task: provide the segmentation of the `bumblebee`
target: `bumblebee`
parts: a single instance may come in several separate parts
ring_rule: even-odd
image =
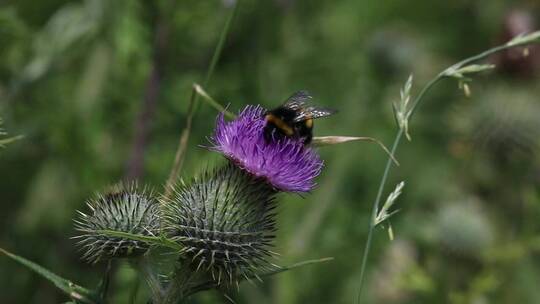
[[[305,145],[309,144],[312,140],[313,124],[313,119],[329,116],[337,112],[331,109],[313,106],[309,104],[312,98],[307,91],[298,91],[291,96],[280,106],[265,113],[266,125],[264,131],[265,137],[268,141],[285,136],[285,137],[302,138]]]

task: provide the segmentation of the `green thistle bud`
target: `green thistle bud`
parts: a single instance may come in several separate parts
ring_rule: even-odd
[[[475,258],[481,256],[481,254],[490,248],[493,242],[494,232],[488,217],[475,199],[470,199],[463,202],[450,204],[446,204],[439,210],[436,225],[437,236],[443,248],[450,253],[460,256]]]
[[[135,183],[127,187],[119,186],[103,195],[99,194],[96,198],[91,199],[86,203],[92,212],[86,214],[79,211],[79,219],[75,221],[77,230],[85,234],[74,237],[81,240],[76,244],[84,251],[83,259],[93,263],[112,258],[123,258],[140,256],[148,250],[149,244],[139,241],[105,235],[99,231],[106,230],[111,230],[146,236],[157,234],[159,230],[158,204],[151,191],[138,190]]]
[[[530,161],[536,154],[540,146],[540,108],[537,95],[528,91],[515,88],[510,89],[504,88],[493,88],[482,97],[478,98],[475,102],[457,107],[452,117],[452,126],[467,142],[498,157],[496,162],[505,161],[514,162],[518,160]]]
[[[238,282],[240,276],[245,278],[256,277],[258,272],[276,267],[267,260],[274,254],[269,250],[274,239],[275,223],[275,191],[263,180],[257,178],[232,164],[207,173],[187,187],[185,184],[177,185],[171,200],[164,200],[163,228],[165,233],[184,247],[180,254],[184,266],[196,272],[211,274],[212,278],[217,284]]]

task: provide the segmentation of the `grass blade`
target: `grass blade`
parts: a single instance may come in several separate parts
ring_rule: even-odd
[[[380,141],[374,138],[370,137],[361,137],[339,136],[325,136],[321,137],[313,137],[312,145],[317,147],[337,144],[355,141],[367,141],[375,143],[386,153],[397,166],[399,166],[399,162],[397,160],[384,144]]]
[[[243,280],[255,278],[260,277],[266,277],[280,273],[290,270],[308,265],[321,263],[330,261],[334,259],[333,257],[328,257],[324,258],[319,259],[302,261],[288,266],[281,267],[275,270],[268,272],[260,274],[250,276],[246,277],[240,276],[238,280]],[[218,287],[217,282],[213,281],[207,281],[196,286],[186,292],[186,296],[188,296],[198,292]]]
[[[188,108],[188,114],[185,127],[182,132],[172,168],[165,186],[165,198],[169,198],[172,193],[172,186],[175,184],[182,167],[186,152],[192,125],[193,118],[197,104],[197,96],[198,98],[197,89],[198,85],[194,84],[192,90]],[[219,37],[219,39],[215,49],[202,86],[206,87],[214,71],[221,53],[232,22],[237,12],[239,4],[236,1],[231,13],[227,19]]]
[[[27,267],[51,282],[58,288],[67,294],[71,298],[79,302],[92,304],[101,302],[96,296],[94,292],[78,285],[77,285],[70,281],[59,276],[45,268],[31,261],[0,248],[0,253],[4,254],[8,257]]]
[[[6,145],[21,139],[25,136],[21,135],[18,135],[13,137],[7,138],[0,140],[0,147],[5,147]]]
[[[177,250],[181,250],[183,247],[174,241],[170,239],[164,237],[148,236],[133,234],[125,232],[109,230],[96,230],[95,233],[116,237],[123,238],[140,241],[149,243],[150,244],[160,246]]]
[[[453,72],[480,60],[486,59],[491,55],[514,47],[540,43],[540,30],[529,34],[517,36],[506,44],[497,46],[471,57],[465,59],[449,67],[441,72],[427,83],[413,101],[408,111],[407,120],[410,120],[415,112],[426,93],[430,91],[440,81],[450,76]],[[362,296],[365,274],[373,236],[374,226],[374,221],[370,221],[368,229],[368,234],[363,251],[357,295],[355,303],[360,303]],[[382,193],[389,175],[391,165],[393,160],[389,157],[386,164],[372,208],[372,214],[371,218],[375,218],[379,209],[379,205],[382,197]],[[395,137],[390,154],[394,156],[400,143],[401,139],[405,132],[404,128],[400,128]]]

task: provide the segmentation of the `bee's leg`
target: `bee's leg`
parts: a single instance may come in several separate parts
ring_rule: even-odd
[[[265,139],[267,143],[274,141],[274,140],[276,136],[276,129],[273,125],[269,124],[267,124],[264,128],[263,134]]]
[[[313,125],[311,124],[307,124],[305,120],[304,122],[300,122],[295,124],[295,134],[297,138],[299,138],[303,139],[303,143],[307,146],[310,142],[311,143],[313,135],[312,133]]]
[[[304,144],[307,145],[311,143],[313,136],[312,132],[307,132],[306,136],[305,134]]]

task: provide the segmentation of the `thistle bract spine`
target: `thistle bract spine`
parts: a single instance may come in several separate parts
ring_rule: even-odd
[[[274,254],[270,251],[275,229],[275,191],[263,180],[257,178],[230,163],[223,167],[207,173],[190,185],[177,185],[172,199],[164,201],[164,232],[184,247],[181,253],[182,262],[196,272],[208,272],[217,283],[235,283],[240,275],[245,278],[256,277],[260,271],[275,267],[268,259]]]
[[[99,261],[114,258],[121,258],[136,257],[146,253],[150,246],[145,242],[119,237],[113,237],[99,232],[103,230],[117,231],[146,236],[158,234],[159,229],[158,202],[151,191],[138,190],[135,184],[125,187],[121,185],[106,194],[99,194],[96,198],[88,200],[87,204],[91,212],[87,214],[79,211],[79,219],[75,221],[77,230],[84,234],[74,237],[81,240],[76,244],[84,251],[83,258],[89,262],[95,263]]]

